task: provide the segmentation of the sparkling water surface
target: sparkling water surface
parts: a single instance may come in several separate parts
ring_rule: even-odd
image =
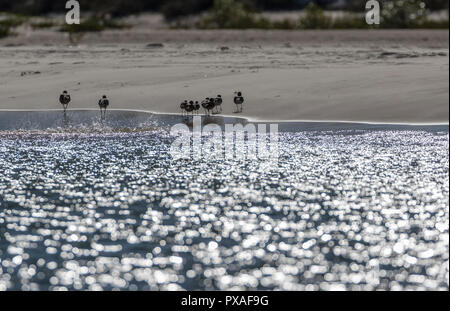
[[[0,290],[255,290],[405,290],[449,290],[449,153],[448,128],[396,128],[386,126],[382,129],[337,127],[303,130],[299,123],[297,132],[285,131],[279,134],[279,163],[269,168],[257,160],[172,160],[168,150],[174,139],[154,118],[139,131],[99,124],[85,127],[41,129],[42,125],[20,130],[5,121],[0,128]]]

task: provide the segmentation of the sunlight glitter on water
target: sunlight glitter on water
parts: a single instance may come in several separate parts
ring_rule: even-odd
[[[9,132],[0,136],[0,290],[60,290],[87,289],[94,290],[129,289],[133,290],[266,289],[298,290],[449,289],[448,240],[449,216],[448,130],[443,132],[410,130],[310,131],[280,134],[278,166],[268,170],[262,169],[258,161],[172,161],[168,152],[173,139],[164,129],[144,132],[69,134]]]

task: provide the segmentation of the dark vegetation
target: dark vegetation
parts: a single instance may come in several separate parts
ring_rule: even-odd
[[[189,15],[193,15],[210,10],[214,5],[214,0],[105,0],[79,0],[82,10],[93,12],[99,16],[110,15],[114,17],[146,12],[161,12],[169,20]],[[65,11],[65,0],[0,0],[0,12],[8,12],[20,14],[37,16],[52,13]],[[302,9],[312,2],[324,9],[332,7],[336,2],[336,0],[238,0],[246,9],[251,11],[274,10],[287,10]],[[437,10],[448,9],[449,0],[424,0],[418,1],[414,0],[413,2],[424,2],[428,10]],[[364,11],[366,0],[347,0],[344,9],[361,12]],[[393,1],[387,0],[383,0],[379,3],[387,3]],[[406,0],[403,2],[410,2],[410,0]]]
[[[365,18],[363,14],[348,14],[341,17],[333,18],[325,13],[327,12],[316,4],[312,2],[308,4],[304,10],[304,15],[297,20],[285,19],[281,21],[272,21],[258,14],[254,8],[236,0],[215,0],[213,8],[197,22],[196,27],[202,29],[246,29],[250,28],[261,29],[353,29],[376,28],[448,28],[448,21],[432,21],[427,19],[427,12],[426,7],[421,1],[413,0],[404,0],[384,1],[381,16],[381,25],[377,26],[370,26],[365,22]]]
[[[338,9],[354,12],[338,18],[333,18],[325,12],[329,8],[335,8],[336,0],[132,0],[79,0],[83,17],[82,23],[78,25],[56,25],[53,21],[41,20],[30,24],[33,29],[51,28],[58,26],[61,31],[69,32],[71,39],[86,32],[98,32],[108,29],[122,29],[130,27],[128,24],[118,21],[117,17],[146,12],[161,12],[173,28],[228,29],[341,29],[378,28],[448,28],[448,0],[380,0],[382,7],[381,26],[369,26],[365,23],[364,14],[366,0],[347,0],[345,6]],[[22,24],[27,20],[26,16],[42,16],[52,13],[65,13],[65,0],[0,0],[0,13],[9,13],[0,15],[0,38],[5,37],[12,34],[14,29]],[[304,14],[296,20],[288,19],[274,21],[263,16],[260,12],[270,10],[293,10],[304,9]],[[447,9],[447,19],[439,21],[429,20],[426,15],[431,11]],[[183,20],[183,16],[196,15],[195,23],[186,24]]]
[[[5,18],[0,19],[0,38],[6,37],[12,34],[12,29],[17,27],[24,23],[26,20],[26,18],[21,16],[15,15],[9,15]]]
[[[45,29],[55,27],[57,24],[55,22],[48,20],[50,21],[45,21],[33,22],[29,25],[34,29]]]
[[[2,25],[0,23],[0,38],[2,38],[6,37],[10,35],[10,28]]]
[[[90,17],[81,21],[80,25],[74,24],[70,25],[66,24],[63,25],[60,30],[64,32],[74,33],[91,32],[99,32],[108,29],[124,29],[132,27],[124,22],[120,22],[110,18],[103,18],[101,19],[93,17]]]

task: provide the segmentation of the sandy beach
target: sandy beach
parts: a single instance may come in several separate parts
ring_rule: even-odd
[[[21,35],[0,41],[0,110],[59,109],[58,96],[64,88],[72,94],[71,109],[96,108],[99,96],[106,94],[111,98],[111,108],[150,111],[164,113],[180,113],[179,104],[184,99],[200,100],[220,94],[224,96],[223,114],[259,120],[314,120],[395,123],[448,123],[449,107],[449,30],[439,31],[412,30],[404,31],[243,31],[174,31],[166,30],[140,31],[135,30],[86,35],[78,46],[70,46],[64,34],[44,31]],[[240,90],[246,98],[244,113],[238,115],[234,114],[233,93]]]

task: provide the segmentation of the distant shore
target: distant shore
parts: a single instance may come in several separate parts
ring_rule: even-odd
[[[117,109],[151,111],[162,113],[180,113],[180,103],[185,99],[200,100],[220,94],[224,96],[223,114],[255,120],[303,120],[390,123],[448,123],[449,107],[449,30],[311,31],[186,31],[155,30],[146,32],[122,31],[86,35],[78,47],[70,46],[62,33],[38,32],[28,37],[22,35],[0,41],[0,109],[60,109],[57,99],[62,90],[67,89],[72,95],[71,109],[97,108],[98,97],[106,93],[111,98],[111,107]],[[246,99],[243,114],[234,114],[233,91],[242,91]]]

